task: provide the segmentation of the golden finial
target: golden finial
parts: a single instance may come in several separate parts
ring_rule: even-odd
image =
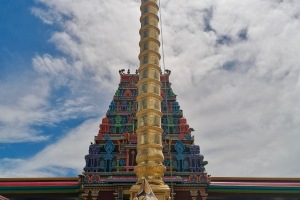
[[[151,188],[150,184],[148,183],[147,179],[143,179],[140,189],[133,200],[157,200],[157,199]]]

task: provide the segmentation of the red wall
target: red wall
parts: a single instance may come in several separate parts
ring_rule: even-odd
[[[175,191],[176,195],[175,196],[175,200],[192,200],[191,195],[190,197],[190,192],[188,191]]]
[[[115,200],[113,193],[114,192],[100,192],[98,197],[97,200]]]

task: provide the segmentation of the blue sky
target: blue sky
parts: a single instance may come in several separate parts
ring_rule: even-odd
[[[2,29],[1,34],[0,42],[1,46],[1,54],[0,58],[1,66],[1,75],[7,74],[11,74],[18,69],[21,71],[26,69],[29,70],[26,66],[31,65],[32,61],[32,57],[34,57],[37,52],[48,52],[55,53],[55,48],[53,44],[47,42],[51,34],[53,28],[55,28],[45,24],[39,19],[31,14],[31,7],[38,5],[32,1],[3,0],[0,5],[1,13],[0,20]]]
[[[0,37],[0,70],[1,82],[9,83],[11,81],[15,81],[17,77],[27,73],[34,73],[32,67],[32,59],[37,52],[54,52],[54,45],[48,42],[47,41],[51,34],[51,27],[41,22],[38,18],[31,14],[31,8],[36,5],[33,1],[4,0],[0,2],[0,21],[2,29]],[[18,143],[15,140],[16,144],[4,143],[1,152],[1,158],[9,157],[10,158],[28,158],[39,151],[47,145],[46,142],[36,143]]]
[[[3,87],[1,91],[2,93],[1,103],[4,107],[10,104],[17,104],[20,97],[16,93],[23,89],[27,90],[25,96],[30,95],[32,89],[31,84],[36,84],[33,80],[42,76],[34,68],[32,64],[33,58],[38,55],[47,53],[53,56],[63,55],[61,51],[57,51],[56,46],[48,40],[54,32],[61,28],[57,25],[44,23],[40,18],[33,14],[33,9],[37,7],[44,8],[43,4],[33,1],[4,0],[0,2],[0,21],[2,28],[0,39],[0,81]],[[78,126],[90,117],[95,117],[95,112],[93,112],[83,117],[74,115],[55,120],[35,119],[39,122],[29,121],[24,123],[26,124],[18,129],[16,124],[16,131],[27,131],[32,133],[21,137],[21,141],[18,137],[14,138],[11,128],[8,124],[13,122],[5,121],[1,123],[0,158],[4,163],[14,159],[18,160],[27,160],[37,154],[48,146],[60,140],[63,135],[74,128]],[[51,92],[46,96],[47,105],[46,112],[60,105],[60,100],[71,94],[69,87],[62,85],[55,87],[49,85]],[[13,120],[14,122],[24,119]],[[18,109],[17,105],[13,110]],[[41,98],[39,95],[35,98]],[[43,90],[42,86],[39,90]],[[23,117],[26,117],[26,113]]]
[[[34,1],[3,0],[0,5],[1,19],[2,28],[0,40],[1,52],[0,62],[1,78],[4,82],[15,81],[21,76],[32,76],[32,78],[38,76],[32,66],[32,59],[38,54],[51,53],[51,55],[60,55],[61,53],[57,51],[55,45],[49,41],[51,34],[59,27],[43,23],[39,18],[32,14],[32,9],[37,6],[43,6]],[[82,123],[86,118],[77,117],[73,119],[60,120],[54,123],[39,123],[30,125],[31,129],[50,138],[46,140],[38,142],[20,142],[17,140],[3,145],[5,150],[1,154],[1,158],[9,157],[10,158],[28,158],[42,150],[48,145],[56,141],[66,132]],[[48,98],[50,105],[55,103],[57,99],[62,97],[68,93],[68,88],[61,87],[53,90],[53,93]]]
[[[196,142],[201,145],[201,152],[209,162],[207,170],[212,176],[250,176],[299,177],[300,162],[297,158],[300,153],[299,143],[300,137],[300,57],[298,56],[300,40],[300,4],[295,0],[245,0],[241,2],[234,0],[192,0],[186,1],[162,1],[162,9],[166,68],[172,70],[171,78],[173,90],[178,96],[178,100],[191,127],[195,129]],[[97,133],[99,124],[107,109],[119,82],[118,69],[126,68],[135,69],[138,64],[139,1],[105,0],[74,1],[40,0],[33,1],[2,0],[0,4],[0,129],[0,174],[5,177],[74,176],[81,173],[89,144]]]

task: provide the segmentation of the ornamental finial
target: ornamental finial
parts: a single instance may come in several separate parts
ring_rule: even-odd
[[[143,179],[140,189],[133,200],[157,200],[157,199],[151,188],[150,184],[148,183],[147,179]]]

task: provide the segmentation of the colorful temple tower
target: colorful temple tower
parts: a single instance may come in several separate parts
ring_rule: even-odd
[[[160,56],[159,49],[160,45],[158,24],[159,20],[158,13],[159,8],[157,0],[141,0],[141,6],[140,52],[139,56],[140,68],[133,74],[120,70],[120,83],[107,112],[100,125],[100,131],[89,148],[89,154],[85,156],[86,165],[81,176],[82,196],[83,200],[97,200],[101,199],[110,200],[133,199],[141,187],[146,185],[150,187],[158,200],[180,199],[193,200],[205,200],[207,196],[207,187],[210,182],[210,178],[207,174],[204,167],[207,162],[203,161],[204,156],[200,154],[200,147],[194,144],[194,137],[190,134],[193,130],[188,124],[173,92],[169,78],[172,71],[166,70],[163,74],[159,64]]]
[[[89,146],[89,154],[85,156],[86,164],[81,179],[83,194],[83,199],[93,200],[102,199],[110,200],[117,199],[129,199],[131,186],[138,181],[133,168],[137,165],[136,159],[137,153],[137,122],[136,113],[138,109],[138,104],[136,100],[138,93],[137,85],[139,80],[139,74],[124,73],[125,70],[120,70],[120,81],[119,86],[110,104],[107,112],[100,125],[100,129],[98,134],[95,138],[95,142]],[[194,200],[206,199],[207,194],[206,189],[210,182],[210,178],[207,174],[204,167],[207,162],[203,161],[204,156],[200,154],[200,147],[194,144],[194,138],[192,134],[193,129],[189,127],[174,93],[171,86],[169,79],[171,73],[168,69],[165,73],[160,75],[160,79],[162,83],[161,92],[162,99],[161,106],[162,113],[161,126],[163,131],[162,136],[162,150],[164,157],[163,163],[166,168],[165,175],[163,179],[165,183],[169,185],[173,199],[178,200],[184,198]]]

